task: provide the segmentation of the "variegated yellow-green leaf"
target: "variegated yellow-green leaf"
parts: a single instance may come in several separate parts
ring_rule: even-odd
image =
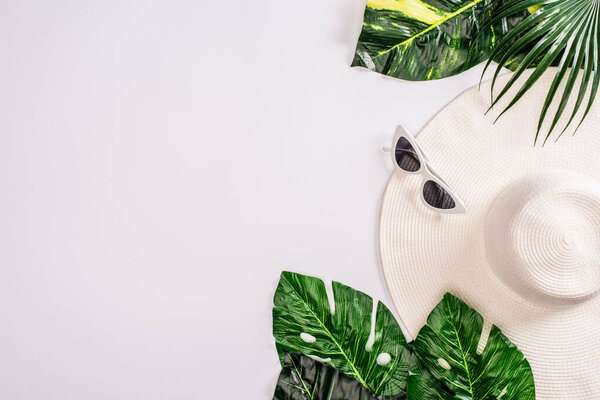
[[[353,66],[361,66],[386,75],[408,80],[426,80],[444,78],[464,71],[488,59],[497,42],[502,39],[507,32],[530,14],[526,10],[481,29],[489,20],[494,8],[502,4],[505,0],[369,0],[366,6],[362,31],[358,41]]]

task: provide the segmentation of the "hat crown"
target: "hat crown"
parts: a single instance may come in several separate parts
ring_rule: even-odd
[[[488,214],[485,231],[485,244],[487,258],[496,275],[515,292],[524,297],[539,302],[563,302],[584,301],[600,292],[600,184],[591,178],[571,172],[554,171],[523,177],[509,185],[495,200]]]

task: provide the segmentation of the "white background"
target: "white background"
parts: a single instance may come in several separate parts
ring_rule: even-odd
[[[0,341],[0,398],[13,400],[36,399],[270,399],[280,369],[271,332],[272,296],[282,268],[341,281],[390,304],[378,263],[377,218],[380,198],[392,166],[380,148],[388,143],[398,122],[416,132],[456,94],[478,82],[480,67],[454,78],[426,83],[403,82],[349,66],[361,25],[364,0],[246,1],[4,1],[0,4]]]

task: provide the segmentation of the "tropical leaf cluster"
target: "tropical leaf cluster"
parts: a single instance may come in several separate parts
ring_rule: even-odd
[[[486,70],[492,61],[498,62],[492,84],[492,94],[499,73],[504,66],[515,72],[497,96],[491,96],[491,106],[496,105],[514,86],[519,88],[500,115],[517,103],[551,65],[556,67],[556,74],[539,116],[536,141],[543,136],[545,142],[560,125],[562,129],[560,135],[574,122],[579,126],[587,115],[597,95],[600,82],[598,71],[600,63],[600,0],[369,0],[365,9],[364,20],[352,66],[361,66],[386,75],[408,80],[426,80],[444,78],[464,71],[486,60]],[[523,82],[519,81],[526,69],[534,70]],[[576,113],[583,108],[581,116]]]
[[[446,294],[430,315],[414,342],[407,343],[397,322],[387,307],[380,302],[374,307],[372,299],[363,293],[336,282],[332,284],[331,303],[325,285],[320,279],[284,271],[274,297],[273,320],[273,332],[282,365],[282,371],[275,391],[274,400],[317,400],[321,399],[370,400],[420,400],[441,399],[482,400],[502,398],[508,400],[535,400],[535,388],[531,368],[523,355],[496,326],[492,328],[483,351],[479,352],[478,347],[483,330],[483,317],[454,295]]]

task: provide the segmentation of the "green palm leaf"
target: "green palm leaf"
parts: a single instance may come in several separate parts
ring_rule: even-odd
[[[587,94],[589,98],[577,128],[586,117],[597,95],[600,82],[598,70],[600,63],[600,0],[508,0],[500,7],[493,9],[487,6],[493,16],[487,24],[491,26],[509,16],[518,15],[532,6],[538,6],[538,10],[521,22],[498,43],[484,69],[488,68],[492,59],[498,62],[491,86],[492,93],[501,67],[506,66],[526,48],[531,48],[527,55],[522,57],[512,76],[496,97],[492,96],[492,106],[497,104],[528,68],[535,67],[532,73],[520,87],[514,96],[500,114],[500,116],[517,103],[551,65],[557,65],[556,73],[544,102],[539,118],[535,140],[538,140],[551,105],[556,101],[558,105],[547,131],[544,142],[549,138],[566,110],[571,95],[576,91],[577,95],[572,112],[558,138],[571,125]]]
[[[365,294],[337,282],[332,282],[334,310],[332,314],[324,283],[320,279],[289,272],[283,272],[274,297],[273,320],[273,332],[281,361],[288,352],[300,353],[318,357],[359,382],[376,395],[402,395],[406,389],[410,351],[398,324],[386,305],[378,302],[375,314],[373,332],[373,342],[368,344],[372,328],[373,299]]]
[[[532,371],[528,362],[523,355],[501,332],[496,326],[492,326],[485,348],[481,354],[477,351],[483,328],[483,317],[452,294],[446,294],[443,299],[430,314],[426,325],[422,328],[413,344],[413,348],[418,361],[411,363],[411,372],[408,385],[408,398],[416,400],[440,399],[445,400],[488,400],[501,398],[505,400],[535,400],[535,388]]]
[[[507,18],[496,20],[489,24],[491,13],[504,3],[504,0],[369,0],[365,9],[363,26],[352,65],[365,67],[380,73],[408,80],[426,80],[443,78],[462,72],[489,58],[496,43],[529,14],[527,10],[512,14]],[[515,67],[520,56],[516,56],[512,61]]]
[[[278,380],[274,395],[273,400],[375,400],[378,399],[356,380],[340,372],[334,368],[316,361],[306,356],[295,354],[286,354],[283,363],[283,367]]]

